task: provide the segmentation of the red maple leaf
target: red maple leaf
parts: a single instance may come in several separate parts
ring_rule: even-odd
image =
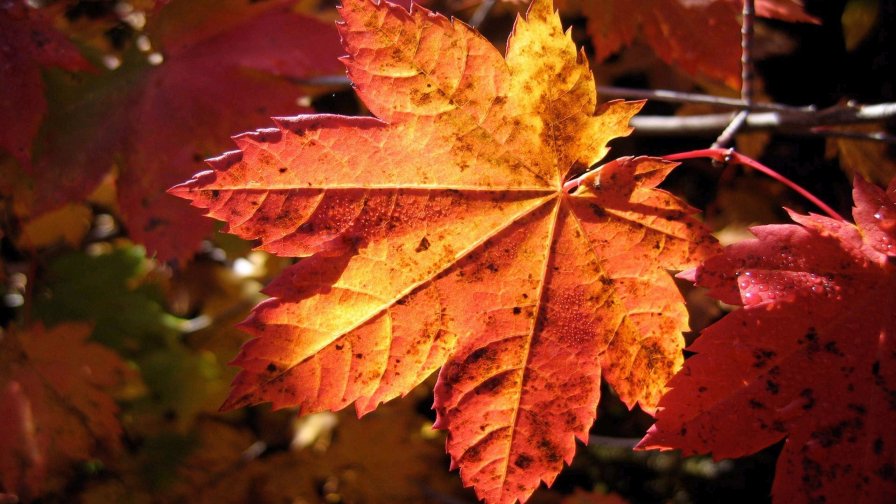
[[[740,457],[786,439],[778,462],[773,494],[776,502],[896,502],[896,324],[896,179],[885,192],[857,177],[854,189],[856,225],[816,215],[790,215],[800,225],[768,225],[751,229],[757,238],[727,247],[723,253],[706,261],[693,275],[698,285],[708,287],[712,295],[727,303],[744,305],[707,329],[690,348],[697,353],[670,382],[671,391],[660,401],[657,421],[640,444],[641,448],[681,449],[686,454],[712,452],[716,458]]]
[[[742,2],[738,0],[644,0],[636,2],[625,0],[596,1],[588,0],[563,0],[562,4],[580,9],[587,18],[587,29],[592,38],[597,60],[602,61],[632,43],[640,34],[644,40],[663,61],[690,74],[700,74],[723,82],[733,88],[740,87],[741,68],[740,64],[741,54],[740,15],[742,11]],[[806,14],[800,0],[760,0],[756,2],[757,15],[791,21],[820,22],[815,18]]]
[[[171,190],[229,225],[228,232],[261,242],[261,248],[278,254],[305,257],[264,289],[273,298],[257,306],[242,327],[253,335],[234,362],[243,368],[223,409],[270,401],[275,407],[298,406],[302,412],[338,409],[354,403],[360,415],[408,391],[442,366],[434,394],[439,427],[449,430],[448,449],[465,482],[491,503],[525,500],[542,481],[552,482],[594,420],[602,374],[626,403],[652,411],[669,377],[683,360],[681,331],[687,329],[686,310],[667,269],[678,269],[715,251],[715,243],[684,203],[656,187],[675,165],[655,158],[625,158],[606,164],[570,195],[563,182],[602,159],[612,138],[629,134],[628,121],[642,104],[617,101],[597,106],[595,83],[583,53],[576,48],[548,0],[535,0],[526,18],[518,18],[505,57],[470,27],[425,10],[363,0],[344,0],[340,30],[348,56],[344,60],[358,94],[377,118],[318,115],[276,119],[277,127],[237,136],[239,150],[210,161],[212,169]]]
[[[308,109],[296,104],[306,91],[289,80],[321,73],[330,74],[336,71],[341,50],[335,30],[331,26],[293,12],[288,2],[203,1],[168,3],[149,21],[146,32],[161,62],[155,65],[135,49],[125,57],[124,65],[114,71],[88,79],[71,92],[79,97],[49,114],[46,137],[37,145],[40,152],[34,170],[36,207],[39,212],[88,195],[114,164],[119,168],[118,186],[120,207],[130,236],[158,253],[159,258],[189,257],[211,229],[210,223],[196,215],[186,204],[169,200],[163,191],[196,171],[205,157],[226,147],[227,135],[263,121],[275,110],[303,112]]]
[[[42,10],[29,8],[23,0],[13,0],[0,3],[0,95],[0,149],[8,151],[27,167],[31,159],[31,145],[47,109],[41,69],[45,67],[57,67],[71,71],[85,70],[91,67],[78,50],[62,33],[58,32]]]
[[[756,0],[755,5],[756,13],[758,16],[792,22],[799,22],[817,24],[821,23],[821,19],[806,13],[803,0]]]

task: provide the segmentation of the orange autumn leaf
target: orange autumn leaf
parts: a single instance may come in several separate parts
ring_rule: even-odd
[[[118,409],[109,391],[122,383],[133,373],[115,353],[97,344],[86,341],[91,330],[87,324],[67,323],[47,330],[39,324],[26,331],[10,331],[0,335],[0,426],[0,484],[5,491],[15,493],[26,502],[40,495],[47,485],[48,478],[65,472],[71,462],[87,460],[103,450],[118,449],[121,430],[116,414]]]
[[[549,0],[535,0],[525,19],[518,19],[504,57],[471,27],[417,7],[410,10],[370,0],[344,0],[339,27],[348,56],[343,58],[358,95],[377,118],[312,115],[276,119],[277,127],[237,136],[238,150],[210,161],[212,169],[171,190],[229,225],[229,232],[260,241],[261,250],[303,258],[265,288],[272,298],[257,306],[242,327],[253,336],[233,363],[242,367],[223,410],[268,401],[276,407],[298,406],[302,413],[340,409],[354,402],[359,415],[406,393],[441,366],[435,393],[438,427],[448,430],[448,449],[465,482],[486,502],[507,503],[528,498],[542,480],[550,484],[594,422],[602,374],[626,403],[652,412],[668,380],[681,365],[686,315],[681,296],[667,271],[694,265],[717,246],[686,204],[656,187],[675,164],[652,158],[625,158],[609,163],[571,194],[563,189],[564,182],[605,157],[609,140],[630,133],[628,122],[642,104],[616,101],[597,107],[595,83],[586,59],[562,28]]]

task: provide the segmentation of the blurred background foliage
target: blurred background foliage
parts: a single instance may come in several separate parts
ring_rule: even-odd
[[[0,502],[197,502],[312,503],[475,502],[475,498],[449,470],[442,432],[432,431],[431,381],[358,421],[352,411],[304,416],[260,406],[223,414],[216,412],[236,371],[226,365],[247,337],[234,327],[263,296],[259,290],[293,260],[251,250],[253,245],[216,231],[182,241],[177,233],[152,238],[153,219],[135,220],[132,200],[144,193],[159,208],[179,204],[152,184],[136,187],[131,175],[122,200],[124,174],[163,169],[151,164],[135,166],[127,142],[96,158],[109,162],[90,177],[48,153],[58,136],[76,147],[89,135],[118,135],[118,115],[159,128],[170,127],[156,117],[148,119],[130,97],[143,72],[152,72],[183,47],[158,47],[157,37],[193,48],[215,33],[226,33],[225,43],[239,46],[242,26],[281,5],[329,30],[337,16],[333,1],[61,0],[40,2],[5,1],[0,8],[0,62],[6,109],[21,116],[6,117],[0,137],[0,216],[2,300],[0,314]],[[893,102],[895,0],[808,0],[805,8],[820,24],[762,20],[757,28],[756,55],[761,99],[792,105],[830,106],[852,100],[864,103]],[[591,441],[550,490],[539,490],[532,503],[702,502],[767,502],[778,445],[744,459],[715,461],[707,457],[682,458],[674,453],[633,452],[631,448],[652,421],[644,413],[628,411],[607,389]],[[851,177],[858,173],[882,184],[895,174],[893,143],[846,137],[767,131],[739,134],[737,146],[805,187],[847,215]],[[677,170],[665,186],[704,211],[706,221],[725,243],[744,238],[749,224],[785,221],[782,205],[801,211],[814,210],[778,183],[741,169],[694,162]],[[287,89],[295,105],[292,110],[274,109],[263,91],[245,97],[262,117],[308,111],[365,114],[334,61],[319,62],[310,56],[310,69],[297,76],[284,69],[233,67],[232,72]],[[738,91],[703,75],[691,75],[659,58],[639,39],[594,67],[600,84],[737,96]],[[614,155],[671,153],[709,146],[712,136],[642,137],[637,134],[614,143]],[[502,49],[521,2],[494,2],[481,24],[482,33]],[[182,101],[174,84],[152,102],[175,120],[201,112],[201,94]],[[719,317],[725,309],[684,284],[695,332]],[[576,42],[595,55],[585,12],[568,1],[561,13]],[[200,154],[187,169],[200,171],[202,158],[228,150],[226,135],[209,141],[178,137],[188,151]],[[480,0],[433,0],[427,6],[466,21],[483,10]],[[686,115],[719,111],[711,106],[650,101],[643,115]],[[199,136],[222,127],[200,117],[189,127]],[[892,131],[893,122],[849,127],[856,132]],[[285,50],[281,64],[289,67],[291,53],[320,53],[318,46]],[[197,65],[197,72],[226,55],[214,53]],[[22,101],[9,103],[22,86],[30,86]],[[113,144],[88,142],[86,148],[106,149]],[[226,131],[268,126],[258,121]],[[42,171],[52,159],[52,179]]]

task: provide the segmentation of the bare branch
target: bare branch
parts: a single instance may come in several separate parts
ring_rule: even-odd
[[[722,107],[741,108],[746,108],[748,104],[741,99],[722,97],[711,95],[663,90],[653,90],[629,88],[610,86],[598,86],[597,90],[601,97],[644,99],[675,103],[683,103],[706,104]],[[798,107],[774,103],[756,103],[751,106],[753,110],[785,111],[800,110],[814,110],[814,107]]]
[[[730,146],[733,142],[737,133],[746,123],[749,113],[747,108],[736,113],[729,123],[715,141],[712,146],[712,148],[724,148]]]
[[[747,108],[751,107],[754,101],[753,80],[753,62],[752,53],[755,15],[754,0],[744,0],[742,15],[741,40],[742,51],[741,60],[741,99],[747,104]]]
[[[828,126],[874,122],[896,117],[896,103],[882,103],[869,105],[859,105],[851,104],[820,110],[793,110],[785,112],[772,111],[751,113],[745,120],[744,129],[749,130],[772,130],[806,134],[814,134],[813,128],[820,126]],[[639,135],[656,136],[712,135],[722,130],[731,122],[734,114],[708,114],[692,116],[635,116],[630,122]],[[879,138],[868,138],[887,141],[887,135]]]
[[[848,104],[819,110],[812,106],[800,107],[774,103],[756,103],[751,106],[752,111],[744,121],[743,128],[747,130],[778,130],[811,135],[815,134],[832,135],[828,132],[817,132],[812,129],[821,126],[831,126],[879,121],[896,117],[896,103],[884,103],[869,105]],[[631,122],[638,134],[646,136],[665,136],[716,135],[731,123],[738,113],[720,113],[691,116],[635,116]],[[709,104],[724,107],[743,109],[748,107],[747,103],[740,99],[665,90],[652,90],[606,86],[598,86],[598,92],[603,97],[641,99],[651,99],[664,102]],[[352,82],[344,75],[325,75],[294,81],[299,84],[326,87],[337,87],[350,86]],[[892,136],[882,133],[862,135],[863,139],[892,143]]]
[[[746,124],[746,120],[753,105],[753,65],[752,56],[753,26],[755,14],[753,0],[744,0],[742,14],[741,39],[742,52],[741,57],[741,100],[745,103],[745,107],[735,116],[713,143],[712,148],[724,148],[732,145],[738,131]]]

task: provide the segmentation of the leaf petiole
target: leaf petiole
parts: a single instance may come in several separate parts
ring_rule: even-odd
[[[841,215],[808,191],[776,171],[743,154],[737,152],[733,149],[715,148],[709,148],[662,156],[668,160],[675,161],[699,158],[707,158],[724,163],[734,162],[754,169],[780,182],[798,193],[814,204],[832,218],[842,221],[847,222]]]
[[[591,183],[599,186],[600,180],[600,172],[604,165],[600,165],[583,173],[577,177],[569,180],[564,183],[561,190],[566,193],[571,193],[580,186],[584,184]]]

